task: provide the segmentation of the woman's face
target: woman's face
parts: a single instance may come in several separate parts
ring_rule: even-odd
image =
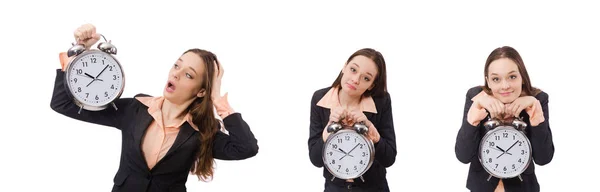
[[[506,104],[511,103],[515,100],[521,95],[522,89],[523,80],[520,74],[517,64],[510,59],[506,58],[501,58],[490,63],[488,67],[488,73],[486,79],[488,85],[492,92],[494,97],[498,99],[502,102]]]
[[[205,68],[205,64],[201,57],[194,53],[189,52],[182,55],[173,66],[170,70],[168,80],[163,93],[165,98],[174,103],[180,104],[193,99],[204,96],[205,90],[202,86],[204,82]]]
[[[373,88],[374,79],[378,75],[377,67],[374,61],[362,55],[356,56],[345,65],[342,71],[343,73],[340,84],[342,88],[342,91],[351,96],[359,96],[363,94],[366,90]]]

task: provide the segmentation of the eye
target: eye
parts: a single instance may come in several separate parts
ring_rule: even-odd
[[[512,75],[508,78],[512,79],[516,79],[518,77],[516,75]]]
[[[493,76],[492,81],[495,82],[499,81],[499,78],[495,77],[494,78]]]
[[[192,79],[192,76],[188,73],[186,73],[186,77],[190,79]]]
[[[364,77],[364,80],[368,82],[369,80],[370,82],[370,78],[368,77]]]
[[[174,67],[176,70],[179,66],[176,64],[174,64],[173,68]]]
[[[351,72],[357,72],[355,71],[357,70],[352,67],[350,68]]]

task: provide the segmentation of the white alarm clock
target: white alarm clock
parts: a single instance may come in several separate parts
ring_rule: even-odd
[[[112,45],[110,41],[98,43],[97,50],[85,50],[85,46],[78,44],[73,44],[73,47],[69,49],[67,55],[70,57],[74,56],[67,65],[65,72],[65,85],[69,91],[70,95],[75,102],[74,103],[80,107],[79,114],[82,109],[93,111],[97,111],[105,109],[111,104],[118,111],[114,101],[120,97],[125,87],[125,78],[122,66],[114,56],[117,52],[116,47]],[[106,41],[103,35],[100,36]]]
[[[521,174],[527,169],[532,159],[531,144],[525,133],[524,129],[527,127],[527,124],[520,119],[522,118],[515,118],[511,121],[505,122],[498,120],[488,118],[488,121],[483,126],[488,130],[481,140],[479,150],[479,160],[483,167],[490,175],[489,180],[492,176],[497,178],[504,179],[518,177],[522,182]]]
[[[362,176],[371,166],[374,160],[375,155],[375,151],[373,142],[365,136],[369,128],[362,123],[357,123],[353,125],[352,129],[343,129],[342,125],[338,123],[331,123],[327,130],[330,134],[323,146],[322,157],[326,169],[334,176],[332,180],[336,178],[347,180],[350,179],[360,178],[364,183],[364,179]]]

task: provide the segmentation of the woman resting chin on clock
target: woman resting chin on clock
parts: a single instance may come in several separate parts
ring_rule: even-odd
[[[168,73],[164,88],[163,96],[153,96],[139,94],[132,98],[119,98],[115,102],[117,109],[111,107],[98,111],[83,110],[78,114],[79,108],[70,97],[70,92],[64,86],[65,77],[64,66],[69,59],[65,53],[61,53],[62,69],[57,69],[51,108],[55,111],[71,118],[91,123],[118,128],[122,133],[122,147],[119,168],[115,176],[112,191],[149,191],[153,192],[168,191],[186,191],[186,181],[190,173],[205,181],[212,179],[214,159],[229,160],[241,160],[255,156],[258,152],[257,141],[241,114],[233,111],[227,101],[227,94],[221,96],[220,89],[223,70],[214,54],[208,51],[199,49],[191,49],[186,51],[177,59]],[[94,26],[86,23],[75,31],[75,38],[88,49],[98,41],[99,37]],[[91,86],[105,86],[102,81],[97,81]],[[99,74],[95,67],[85,73]],[[213,105],[222,121],[218,120],[213,110]],[[80,81],[93,81],[81,77]],[[225,134],[221,129],[226,129],[230,134]]]
[[[373,49],[365,48],[357,51],[348,58],[337,78],[331,86],[317,90],[313,94],[311,102],[310,129],[310,135],[308,141],[310,159],[313,165],[320,168],[324,166],[322,150],[329,134],[326,129],[333,122],[338,122],[345,126],[351,126],[355,123],[362,122],[368,127],[367,137],[375,144],[375,156],[372,166],[363,175],[364,182],[359,178],[352,180],[345,180],[337,178],[331,180],[333,176],[327,169],[323,167],[323,175],[325,179],[325,192],[350,190],[355,191],[389,191],[388,183],[386,179],[386,168],[393,165],[397,154],[392,113],[391,99],[386,87],[386,70],[385,61],[381,53]],[[351,151],[351,148],[341,150]]]
[[[455,152],[459,161],[466,164],[470,162],[470,167],[466,187],[472,191],[510,191],[537,192],[541,190],[534,171],[534,163],[538,165],[546,165],[552,160],[554,153],[554,146],[549,122],[548,107],[548,94],[532,86],[526,69],[522,59],[518,52],[513,47],[503,46],[492,51],[485,64],[485,85],[470,88],[467,93],[462,125],[458,133],[455,146]],[[523,182],[517,177],[503,180],[493,177],[488,181],[489,174],[483,168],[478,158],[478,149],[482,138],[486,132],[483,125],[487,120],[488,115],[493,118],[503,120],[521,116],[526,124],[525,133],[531,144],[533,161],[521,175]],[[511,146],[497,146],[506,149]]]

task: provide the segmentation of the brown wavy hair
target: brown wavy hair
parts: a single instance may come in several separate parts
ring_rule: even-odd
[[[375,50],[371,48],[365,48],[358,50],[351,55],[346,61],[346,65],[355,57],[361,55],[370,59],[375,62],[378,71],[377,75],[374,79],[374,84],[373,82],[374,87],[370,90],[366,90],[363,94],[363,96],[383,96],[387,91],[386,63],[383,56],[380,52]],[[344,73],[341,71],[338,76],[332,84],[331,87],[341,88],[341,79]]]
[[[528,73],[524,64],[523,60],[517,50],[512,47],[508,46],[504,46],[495,49],[491,52],[486,61],[484,71],[484,80],[485,84],[482,87],[487,94],[492,95],[492,92],[488,85],[487,80],[489,69],[490,64],[494,61],[503,58],[507,58],[512,60],[517,66],[520,74],[523,80],[521,96],[527,95],[528,96],[535,96],[542,91],[537,88],[532,86]]]
[[[191,114],[193,123],[198,127],[199,131],[200,148],[196,154],[195,161],[190,170],[192,174],[197,175],[200,180],[207,181],[211,179],[213,175],[214,165],[214,160],[212,151],[214,138],[218,130],[219,123],[215,116],[213,109],[213,102],[211,97],[212,93],[212,75],[209,74],[215,74],[215,67],[213,63],[218,61],[216,55],[209,51],[200,49],[189,49],[182,54],[190,52],[194,53],[200,57],[203,61],[206,69],[203,75],[201,88],[205,89],[205,97],[197,97],[188,108],[188,112]]]

